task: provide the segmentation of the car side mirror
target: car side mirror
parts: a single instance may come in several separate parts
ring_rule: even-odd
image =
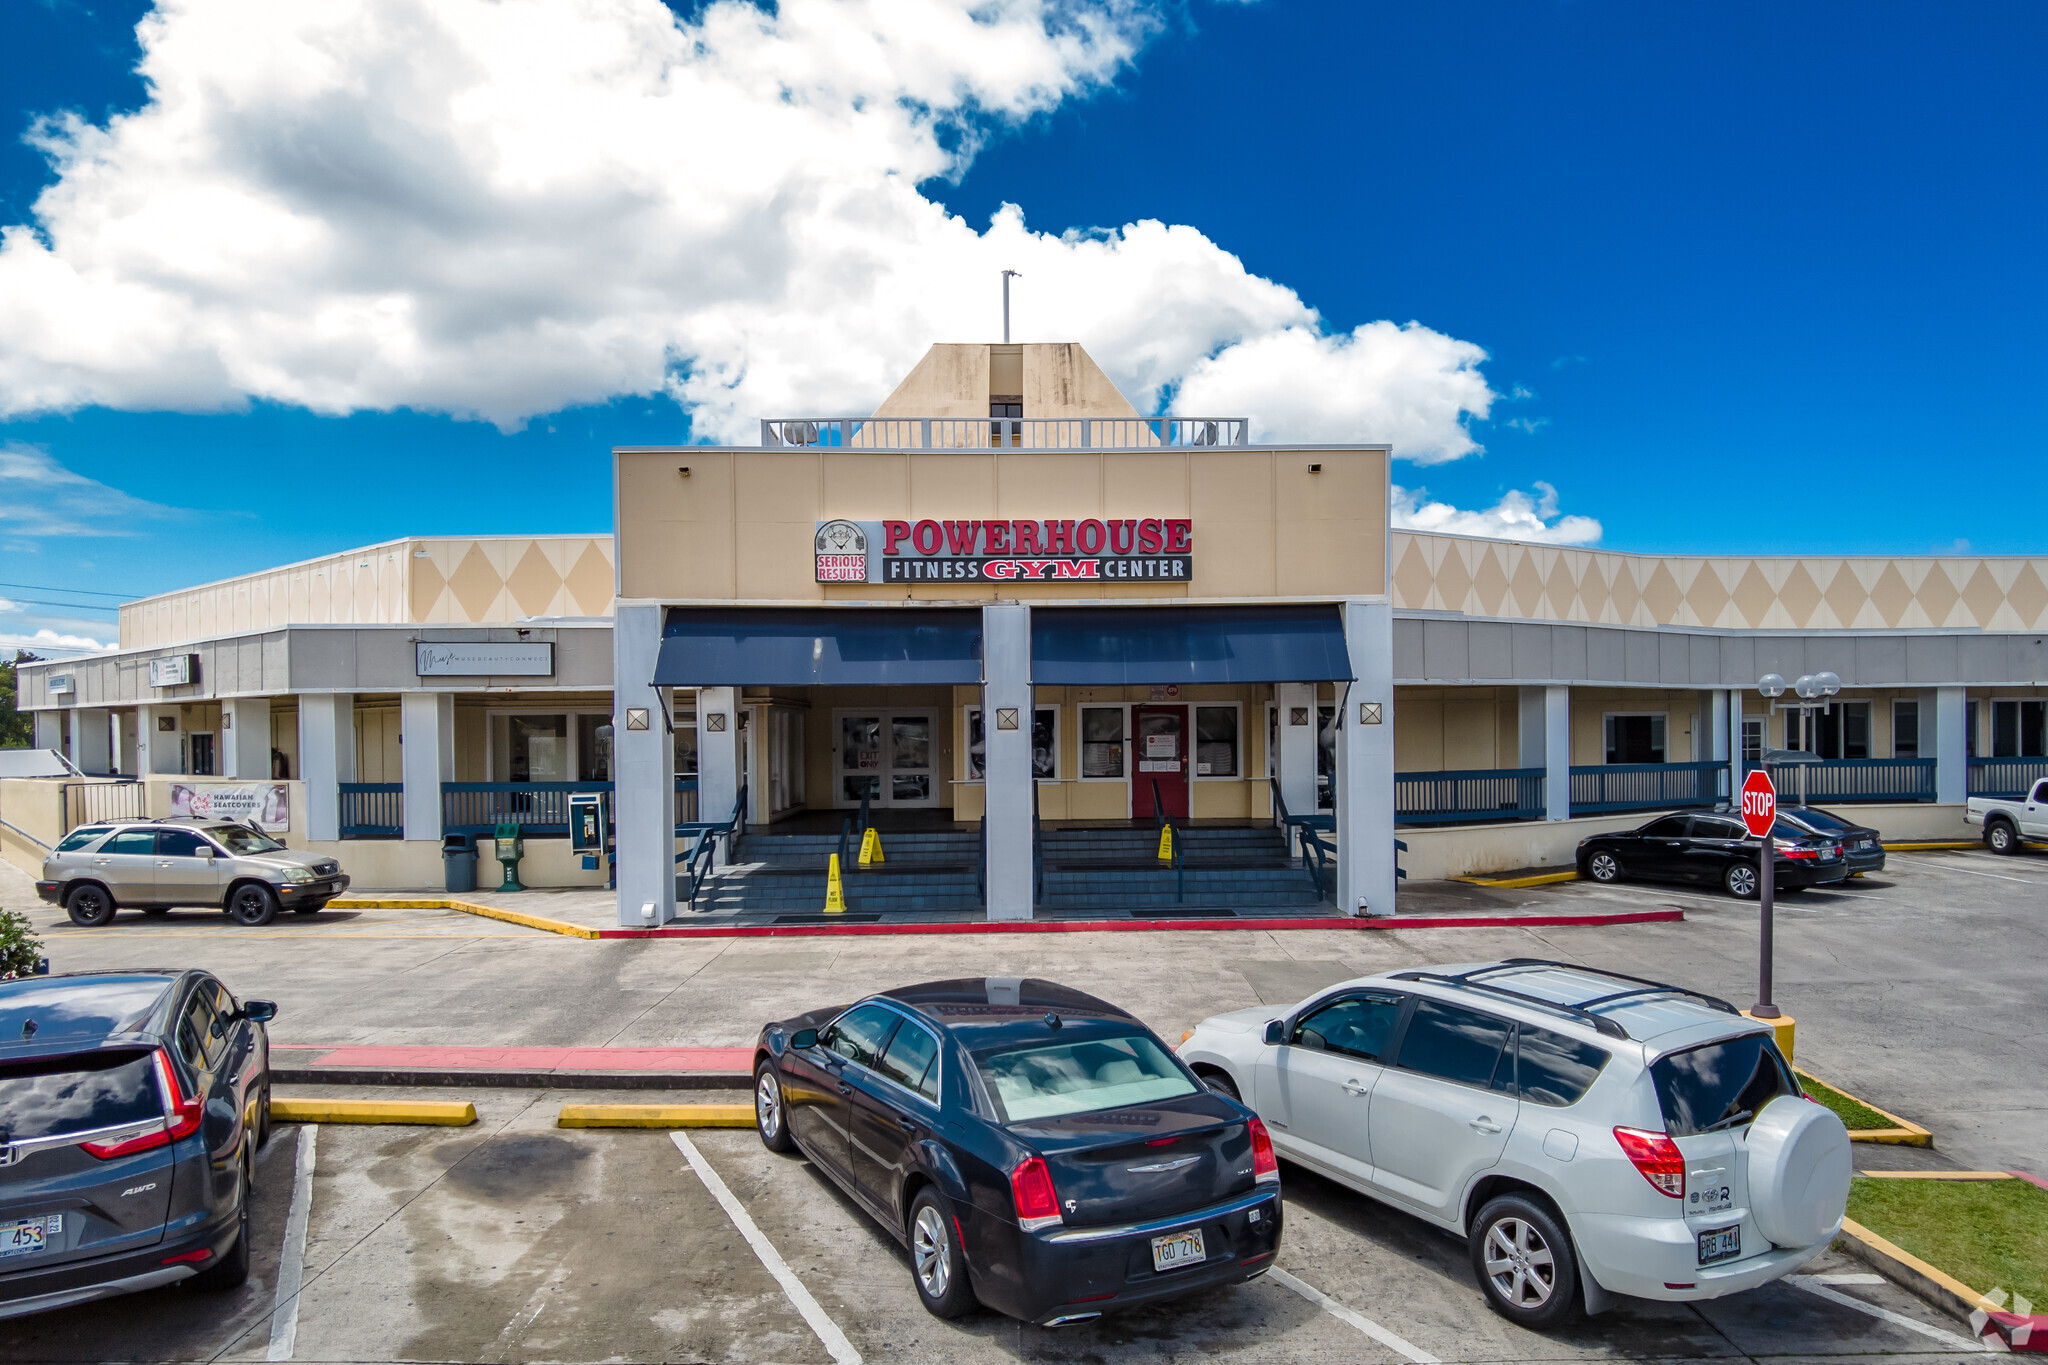
[[[275,1019],[278,1013],[278,1005],[274,1002],[259,1000],[249,1000],[244,1002],[241,1013],[243,1018],[255,1023],[266,1023]]]
[[[1280,1045],[1286,1042],[1286,1027],[1285,1020],[1276,1020],[1267,1021],[1264,1029],[1263,1038],[1264,1043],[1268,1045]]]
[[[815,1029],[806,1028],[798,1031],[792,1035],[789,1041],[789,1045],[792,1049],[801,1051],[813,1048],[817,1045],[818,1035]]]

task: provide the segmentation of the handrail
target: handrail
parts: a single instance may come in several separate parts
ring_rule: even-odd
[[[864,841],[868,830],[872,827],[871,801],[880,779],[877,777],[869,779],[863,789],[859,812],[858,830],[860,838]]]
[[[715,852],[719,838],[732,840],[744,834],[748,785],[743,783],[739,788],[731,817],[722,824],[700,824],[693,826],[679,826],[678,831],[683,832],[694,829],[698,835],[696,845],[674,858],[676,862],[683,865],[692,882],[687,900],[691,910],[703,882],[708,875],[710,859]]]
[[[986,869],[987,859],[987,817],[985,813],[979,820],[979,835],[976,871],[977,891],[986,912],[988,902]]]
[[[1032,784],[1033,850],[1033,903],[1035,908],[1043,894],[1043,837],[1038,782],[1034,779]]]
[[[25,839],[48,852],[53,852],[52,846],[44,843],[28,832],[0,818],[0,828],[4,828]]]

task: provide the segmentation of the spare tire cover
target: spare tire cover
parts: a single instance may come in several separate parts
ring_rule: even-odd
[[[1841,1228],[1852,1175],[1851,1145],[1843,1121],[1830,1109],[1801,1097],[1781,1096],[1769,1102],[1749,1127],[1747,1173],[1752,1217],[1760,1233],[1781,1248],[1806,1248],[1831,1237]]]

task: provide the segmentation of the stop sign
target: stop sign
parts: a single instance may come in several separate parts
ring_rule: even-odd
[[[1741,794],[1741,815],[1749,833],[1760,839],[1766,837],[1772,829],[1775,818],[1776,796],[1774,785],[1767,771],[1760,768],[1751,771],[1744,783]]]

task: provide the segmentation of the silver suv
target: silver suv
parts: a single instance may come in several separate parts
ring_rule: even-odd
[[[149,821],[104,822],[72,829],[45,860],[37,889],[43,899],[65,906],[73,923],[89,928],[109,924],[124,905],[156,916],[178,906],[218,907],[242,925],[259,926],[269,923],[283,906],[301,914],[314,914],[351,884],[332,857],[293,850],[250,825],[211,820],[172,818]]]

